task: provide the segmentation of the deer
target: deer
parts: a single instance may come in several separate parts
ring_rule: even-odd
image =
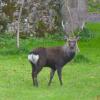
[[[62,70],[64,66],[72,60],[75,56],[77,49],[77,41],[79,40],[79,36],[76,36],[72,38],[71,36],[71,38],[67,36],[67,44],[66,42],[63,46],[49,47],[39,47],[32,50],[28,55],[28,59],[32,67],[32,75],[33,85],[37,87],[38,87],[38,82],[37,77],[39,73],[43,68],[44,67],[49,67],[51,69],[49,83],[48,81],[48,86],[50,86],[55,73],[57,71],[58,76],[60,83],[60,85],[63,85],[62,78]]]
[[[62,70],[64,66],[68,63],[74,58],[77,51],[79,51],[79,49],[77,43],[77,42],[80,38],[79,36],[69,37],[69,35],[68,35],[63,38],[68,41],[66,42],[68,43],[66,43],[62,46],[50,47],[46,48],[44,47],[40,47],[32,50],[28,55],[28,59],[32,67],[32,75],[33,85],[37,87],[38,87],[38,82],[37,77],[39,73],[43,68],[44,67],[49,67],[51,69],[49,83],[48,81],[48,86],[50,86],[55,73],[57,71],[58,76],[60,83],[60,85],[63,85],[62,78]],[[62,21],[62,26],[65,31],[65,27],[66,28],[63,22],[63,19]]]

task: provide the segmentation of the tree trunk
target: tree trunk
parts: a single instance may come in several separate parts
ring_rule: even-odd
[[[18,25],[17,29],[18,27],[17,32],[17,41],[16,39],[17,43],[17,48],[19,48],[19,39],[20,27],[20,23],[22,11],[24,3],[24,0],[22,0],[22,5],[21,5],[19,14],[18,21]]]
[[[62,19],[64,23],[65,28],[65,32],[70,35],[73,35],[73,31],[74,31],[79,28],[82,28],[84,22],[85,22],[87,11],[87,0],[63,0],[62,11],[61,10],[62,15]]]

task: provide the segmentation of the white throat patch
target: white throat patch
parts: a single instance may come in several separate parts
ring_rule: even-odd
[[[32,62],[34,64],[36,64],[39,59],[39,55],[33,54],[29,54],[28,56],[28,60]]]

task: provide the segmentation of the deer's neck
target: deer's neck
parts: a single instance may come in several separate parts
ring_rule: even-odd
[[[63,49],[65,62],[69,62],[70,61],[74,58],[75,54],[76,51],[71,49],[67,46],[65,46],[67,45],[63,46]]]

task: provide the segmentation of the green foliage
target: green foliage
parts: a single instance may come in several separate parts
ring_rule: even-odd
[[[100,32],[100,28],[98,27],[100,27],[100,23],[99,22],[95,23],[91,22],[87,22],[85,28],[84,26],[83,30],[81,30],[77,29],[74,33],[76,34],[74,35],[79,35],[81,40],[86,41],[93,39],[97,36],[99,35],[98,32],[99,30]]]
[[[93,2],[93,0],[88,0],[88,8],[89,12],[100,13],[100,1]]]
[[[81,38],[81,40],[85,40],[86,41],[91,39],[94,38],[94,34],[87,28],[83,28],[83,29],[79,34]]]
[[[3,34],[0,38],[0,48],[3,48],[0,50],[0,54],[3,55],[9,55],[20,54],[24,54],[29,52],[30,50],[30,49],[42,46],[44,47],[45,46],[49,47],[48,46],[62,45],[64,42],[63,41],[55,40],[55,39],[50,37],[46,38],[35,38],[37,37],[28,38],[24,39],[20,38],[20,47],[18,50],[16,47],[16,38],[9,35],[10,34],[7,35],[6,33],[5,37]]]
[[[47,28],[48,29],[45,23],[41,20],[37,22],[36,25],[36,32],[37,32],[36,36],[40,37],[44,37],[46,35],[43,33],[47,32]]]
[[[23,16],[27,17],[29,12],[28,11],[28,10],[23,8],[22,13]]]
[[[19,35],[20,33],[20,38],[24,39],[28,38],[28,36],[26,32],[20,32]]]
[[[56,33],[50,34],[46,33],[48,34],[47,37],[44,37],[52,40],[54,40],[59,41],[57,40],[62,41],[64,40],[64,38],[65,34],[63,33]]]
[[[8,17],[9,15],[10,20],[13,20],[13,14],[16,10],[15,3],[9,1],[6,6],[3,7],[3,11]]]
[[[0,34],[6,32],[4,31],[8,29],[7,28],[8,19],[3,16],[0,16]]]
[[[89,63],[90,62],[89,58],[88,58],[81,54],[78,54],[74,60],[76,63]]]

